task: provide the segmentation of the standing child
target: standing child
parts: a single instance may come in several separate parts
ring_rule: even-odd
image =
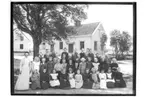
[[[69,72],[69,68],[71,68],[73,73],[75,68],[75,67],[73,63],[72,59],[69,59],[69,64],[67,66],[67,72]]]
[[[76,73],[79,67],[79,61],[78,59],[75,63],[74,72]]]
[[[63,65],[60,63],[60,59],[58,58],[57,57],[57,62],[54,67],[54,68],[59,75],[63,69]]]
[[[106,82],[106,78],[107,78],[105,73],[104,72],[104,68],[103,70],[102,68],[101,73],[99,73],[100,85],[100,89],[107,89]]]
[[[93,83],[92,88],[95,89],[99,89],[100,88],[99,83],[98,75],[98,71],[96,71],[96,70],[93,66],[92,71],[92,77]]]
[[[93,65],[96,71],[98,71],[98,68],[100,63],[99,63],[97,58],[94,58],[94,60]]]
[[[51,54],[49,57],[49,61],[47,63],[47,72],[49,76],[50,74],[54,68],[54,64]]]
[[[64,71],[68,72],[67,71],[67,64],[65,59],[62,60],[62,64]]]
[[[71,88],[75,88],[75,84],[74,73],[73,73],[71,68],[69,68],[69,74],[68,72],[70,86]]]
[[[31,85],[31,89],[33,89],[33,90],[38,88],[42,88],[40,86],[40,78],[39,74],[37,70],[35,70],[32,75],[31,78],[32,84]]]
[[[49,86],[49,78],[47,72],[47,67],[46,58],[42,58],[42,62],[40,66],[40,72],[39,70],[40,74],[40,84],[42,89],[47,89]]]
[[[112,75],[111,68],[109,68],[107,74],[106,72],[107,78],[106,82],[107,80],[107,88],[114,88],[114,86],[115,80],[114,80]]]
[[[75,88],[77,88],[77,89],[82,87],[83,85],[83,79],[81,73],[80,75],[80,70],[77,70],[77,74],[75,76]]]
[[[58,79],[58,72],[57,74],[55,70],[54,69],[50,75],[51,78],[49,84],[50,82],[50,86],[53,87],[58,88],[60,85],[60,83]]]
[[[85,60],[87,60],[85,58],[81,58],[81,61],[79,65],[79,69],[81,74],[84,74],[86,69],[86,64]]]
[[[88,57],[88,59],[86,67],[87,69],[91,70],[93,66],[91,57]]]

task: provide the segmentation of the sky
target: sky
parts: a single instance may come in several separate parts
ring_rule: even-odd
[[[121,32],[123,31],[127,31],[132,37],[133,33],[133,6],[131,5],[89,5],[89,8],[86,10],[88,18],[81,23],[83,24],[96,22],[100,22],[102,23],[106,33],[108,37],[107,46],[107,48],[110,48],[110,32],[115,29],[117,29],[121,31]]]
[[[115,29],[117,29],[121,31],[125,31],[129,32],[129,33],[132,37],[133,33],[133,6],[131,5],[103,5],[95,4],[93,5],[89,5],[88,9],[84,11],[88,12],[87,13],[87,17],[88,17],[86,20],[82,21],[82,24],[84,24],[96,22],[100,22],[102,23],[106,33],[108,37],[108,39],[106,45],[107,48],[110,48],[110,32]],[[29,37],[28,34],[27,36]]]

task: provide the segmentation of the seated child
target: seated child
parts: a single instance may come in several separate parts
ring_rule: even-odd
[[[96,70],[93,66],[92,71],[92,75],[91,75],[93,82],[92,88],[95,89],[99,89],[100,87],[98,75],[98,71],[96,71]]]
[[[126,84],[123,78],[123,74],[120,72],[120,68],[118,68],[117,71],[114,76],[115,82],[115,87],[119,87],[122,88],[126,87]]]
[[[50,75],[51,79],[50,77],[50,82],[49,82],[51,87],[57,87],[61,84],[60,83],[57,77],[58,77],[58,72],[57,74],[55,70],[54,69]]]
[[[77,74],[75,76],[75,88],[77,88],[77,89],[82,87],[83,85],[83,79],[81,73],[80,75],[80,70],[77,70]]]
[[[68,72],[70,86],[71,88],[75,88],[75,82],[74,77],[74,73],[73,73],[71,68],[69,68],[69,74]]]
[[[107,74],[106,72],[107,77],[107,81],[106,79],[107,84],[107,88],[114,88],[114,86],[115,80],[114,80],[112,75],[111,68],[109,68]]]
[[[38,71],[35,70],[32,75],[31,78],[32,84],[31,85],[31,89],[33,89],[33,90],[38,88],[42,88],[40,86],[40,77]]]
[[[60,88],[62,89],[70,87],[69,81],[68,80],[68,76],[65,69],[64,68],[61,72],[60,77],[59,75],[60,83]]]
[[[107,78],[105,73],[104,72],[104,68],[103,70],[102,68],[101,73],[99,73],[100,85],[100,89],[107,89],[106,82],[106,78]]]
[[[90,70],[91,69],[86,69],[86,71],[84,75],[83,74],[83,79],[84,83],[83,84],[83,88],[91,89],[92,87],[93,81],[91,77]]]
[[[47,72],[47,68],[46,59],[44,58],[42,58],[42,64],[41,62],[39,73],[40,71],[40,80],[41,88],[43,89],[47,89],[49,86],[49,78]]]
[[[93,65],[96,71],[98,71],[98,68],[100,63],[99,63],[97,58],[94,58],[94,60]]]

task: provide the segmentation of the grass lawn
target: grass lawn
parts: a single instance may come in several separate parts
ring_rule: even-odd
[[[133,94],[132,87],[132,82],[128,82],[127,85],[127,87],[125,88],[117,88],[104,90],[97,89],[99,90],[89,89],[64,89],[66,90],[62,89],[54,89],[40,90],[34,90],[20,91],[15,91],[15,93],[19,94],[23,93],[21,94]]]

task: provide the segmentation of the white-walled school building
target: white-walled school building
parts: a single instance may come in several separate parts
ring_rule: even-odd
[[[98,22],[94,22],[96,23],[84,24],[80,24],[80,23],[74,26],[71,26],[71,29],[72,27],[75,33],[72,33],[69,35],[67,40],[63,40],[62,38],[62,41],[54,40],[54,47],[55,53],[56,51],[59,55],[63,50],[63,48],[67,48],[68,52],[71,53],[75,50],[73,49],[77,49],[78,52],[80,52],[83,47],[86,51],[87,48],[91,48],[93,52],[96,52],[101,54],[102,53],[100,43],[100,39],[103,33],[105,33],[104,27],[103,27],[102,23]],[[53,45],[49,45],[46,41],[44,43],[43,41],[39,47],[40,48],[39,52],[45,53],[46,49],[49,49],[51,51],[52,48],[53,50]]]

